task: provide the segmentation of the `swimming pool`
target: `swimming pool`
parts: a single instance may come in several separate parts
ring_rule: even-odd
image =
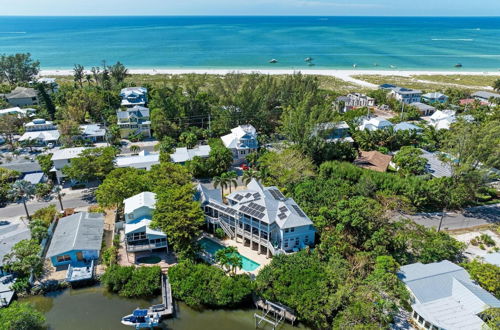
[[[213,256],[215,255],[216,251],[225,248],[225,247],[210,239],[205,237],[200,240],[199,243],[202,248]],[[242,270],[250,272],[251,271],[253,271],[259,267],[261,265],[254,261],[238,253],[238,256],[241,258],[242,262]]]

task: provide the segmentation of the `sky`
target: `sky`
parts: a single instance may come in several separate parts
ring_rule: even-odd
[[[0,15],[59,16],[142,15],[281,15],[349,16],[500,16],[500,0],[355,0],[20,0],[16,1],[8,0],[0,0]]]

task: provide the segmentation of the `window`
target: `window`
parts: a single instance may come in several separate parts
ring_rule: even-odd
[[[309,241],[309,236],[305,236],[304,241],[306,243],[310,242]]]
[[[434,325],[433,324],[431,329],[434,330],[439,330],[439,328]]]
[[[418,319],[418,315],[416,311],[413,312],[413,317],[414,319]]]
[[[294,232],[295,230],[295,228],[292,228],[291,227],[290,232]]]
[[[63,255],[61,256],[57,256],[57,262],[60,262],[71,261],[71,257],[68,255]]]
[[[240,153],[241,155],[245,155],[246,153],[246,151],[245,150],[241,150]]]
[[[288,233],[289,231],[289,229],[285,229],[285,233]]]
[[[418,321],[419,323],[423,324],[424,322],[424,320],[422,316],[419,316]]]
[[[284,242],[284,248],[288,248],[288,239],[285,239]]]
[[[295,246],[298,246],[300,242],[298,236],[295,241]]]
[[[430,322],[426,321],[424,326],[426,329],[430,329],[431,325]]]

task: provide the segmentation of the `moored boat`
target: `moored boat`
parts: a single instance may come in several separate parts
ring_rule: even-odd
[[[272,59],[268,62],[273,64],[278,62],[278,60],[274,59]]]
[[[137,329],[144,328],[150,328],[158,326],[160,322],[160,315],[147,309],[137,309],[131,314],[127,315],[122,318],[121,323],[128,326],[132,326]]]

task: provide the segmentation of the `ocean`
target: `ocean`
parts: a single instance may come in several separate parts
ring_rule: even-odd
[[[453,18],[419,17],[10,17],[0,16],[0,53],[30,52],[34,58],[40,60],[42,69],[71,69],[76,63],[88,67],[100,65],[104,59],[109,63],[121,62],[132,69],[190,69],[250,69],[351,69],[355,66],[361,70],[438,70],[495,71],[500,69],[500,17],[459,17]],[[308,56],[314,59],[309,65],[305,60]],[[277,63],[268,63],[272,59],[277,59]],[[463,68],[454,68],[459,62]]]

